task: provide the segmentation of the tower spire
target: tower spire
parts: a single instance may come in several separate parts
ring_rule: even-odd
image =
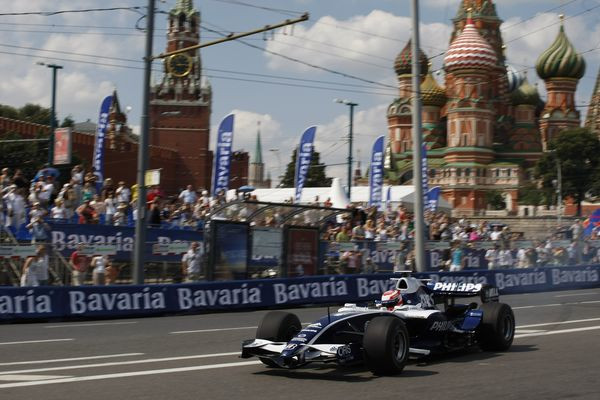
[[[262,152],[261,137],[260,128],[261,122],[257,120],[257,137],[254,155],[253,158],[252,163],[257,164],[262,164],[263,161],[262,156]]]

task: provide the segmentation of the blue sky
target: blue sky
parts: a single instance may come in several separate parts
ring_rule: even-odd
[[[272,35],[250,37],[246,42],[308,63],[363,79],[352,79],[301,64],[234,42],[202,49],[203,66],[213,88],[212,147],[220,119],[232,111],[236,114],[234,148],[253,151],[258,120],[262,123],[263,155],[272,176],[280,174],[303,130],[310,125],[318,125],[316,147],[326,164],[343,163],[347,156],[348,107],[333,102],[334,98],[349,99],[359,104],[355,114],[355,157],[366,167],[369,150],[376,137],[386,133],[386,109],[397,93],[392,61],[410,36],[410,0],[194,0],[205,27],[228,32],[240,32],[275,23],[291,17],[285,10],[310,13],[310,20]],[[59,72],[57,110],[59,119],[71,114],[76,121],[96,120],[101,99],[116,87],[123,105],[130,105],[129,123],[137,132],[140,119],[143,74],[141,61],[144,50],[144,34],[134,28],[141,14],[131,11],[112,11],[42,16],[0,16],[2,35],[0,42],[0,103],[19,107],[29,102],[50,106],[51,70],[34,64],[38,61],[59,63],[65,67]],[[508,61],[520,70],[527,70],[530,83],[539,82],[533,68],[538,55],[549,46],[558,32],[558,14],[565,13],[565,30],[578,51],[583,53],[587,63],[586,73],[579,85],[577,100],[585,114],[600,63],[600,0],[496,0],[497,10],[503,21],[503,35],[507,48]],[[451,31],[450,21],[457,9],[459,0],[421,0],[421,28],[422,48],[433,60],[434,69],[440,69]],[[20,1],[0,0],[2,12],[50,11],[147,5],[145,0],[113,0],[97,1],[38,0]],[[158,13],[156,17],[155,55],[164,50],[166,15]],[[329,176],[345,177],[346,166],[331,166],[327,171]],[[175,0],[157,1],[159,10],[169,11]],[[201,31],[202,42],[218,37],[215,33]],[[438,74],[438,82],[443,83],[443,74]],[[157,62],[153,68],[160,71],[161,65]],[[244,6],[241,1],[261,8]],[[545,95],[541,80],[540,92]]]

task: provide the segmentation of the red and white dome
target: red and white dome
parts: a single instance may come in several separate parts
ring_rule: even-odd
[[[444,66],[447,71],[469,68],[479,68],[490,69],[496,66],[498,59],[496,53],[490,45],[480,34],[469,17],[463,30],[455,39],[451,44],[444,58]]]

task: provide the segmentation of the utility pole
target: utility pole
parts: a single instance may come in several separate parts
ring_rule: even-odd
[[[50,129],[48,141],[48,165],[51,166],[53,165],[53,160],[54,132],[56,128],[56,90],[57,70],[64,67],[59,65],[53,64],[46,64],[42,62],[36,63],[39,65],[45,66],[52,69],[52,85],[51,106],[50,125]]]
[[[425,235],[424,212],[424,196],[422,184],[423,175],[422,166],[422,136],[420,80],[419,49],[419,11],[418,0],[412,0],[412,91],[413,95],[412,102],[413,156],[414,213],[415,231],[414,241],[415,249],[416,265],[418,272],[423,272],[426,270],[425,257]]]
[[[132,273],[133,273],[133,284],[144,284],[144,274],[146,235],[146,217],[147,213],[145,175],[148,165],[149,131],[149,95],[151,75],[154,25],[155,5],[155,0],[148,0],[147,20],[144,65],[143,92],[143,99],[141,121],[141,128],[138,147],[137,184],[138,188],[137,207],[137,218],[135,222],[134,267]]]

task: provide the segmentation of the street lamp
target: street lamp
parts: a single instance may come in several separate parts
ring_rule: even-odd
[[[56,86],[57,70],[64,67],[59,65],[53,64],[47,64],[43,62],[37,62],[38,65],[45,66],[52,69],[52,93],[51,104],[50,127],[49,139],[48,154],[48,165],[51,166],[53,165],[53,155],[54,137],[54,133],[56,126],[55,120],[56,120],[55,114],[56,104]]]
[[[553,181],[553,185],[554,184],[556,188],[557,198],[557,224],[560,228],[562,221],[562,170],[560,160],[557,153],[557,149],[552,149],[547,152],[552,153],[555,155],[557,170],[557,179]]]
[[[277,175],[279,180],[279,184],[282,181],[284,173],[283,172],[281,168],[281,162],[280,149],[276,148],[272,148],[268,150],[275,154],[277,158],[278,162],[278,173]]]
[[[348,200],[351,200],[352,174],[352,161],[353,131],[353,119],[354,107],[359,105],[358,104],[345,99],[339,99],[335,98],[333,102],[344,104],[349,106],[350,113],[349,116],[349,149],[347,165],[348,170],[347,173],[347,179],[348,183],[347,192]]]

